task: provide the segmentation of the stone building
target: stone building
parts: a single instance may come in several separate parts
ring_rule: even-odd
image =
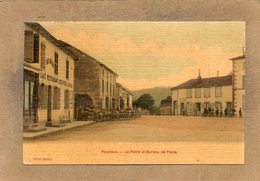
[[[122,84],[116,83],[116,104],[117,110],[122,111],[126,109],[131,109],[133,108],[132,104],[133,100],[133,95],[129,89],[128,89],[124,86]]]
[[[225,109],[232,110],[232,75],[224,76],[217,77],[203,78],[199,75],[196,79],[191,79],[175,87],[171,88],[172,104],[172,114],[176,115],[184,113],[188,115],[201,115],[206,107],[214,110],[218,109],[220,111]]]
[[[234,107],[238,113],[240,108],[241,108],[242,113],[242,117],[245,113],[245,56],[243,53],[243,55],[229,59],[232,60],[233,74],[233,99]]]
[[[25,23],[24,42],[24,115],[24,128],[25,130],[32,126],[39,125],[45,126],[46,125],[59,126],[67,121],[73,121],[74,109],[74,93],[73,95],[74,87],[74,60],[76,57],[66,50],[66,48],[60,44],[58,40],[54,37],[38,23]]]
[[[81,109],[83,107],[89,107],[94,106],[94,107],[104,111],[111,111],[115,109],[115,100],[116,96],[115,92],[116,86],[116,79],[118,75],[112,70],[101,62],[82,51],[75,47],[67,43],[60,40],[60,43],[70,51],[73,55],[77,57],[77,60],[75,60],[75,78],[74,82],[75,86],[74,92],[75,96],[75,110]]]

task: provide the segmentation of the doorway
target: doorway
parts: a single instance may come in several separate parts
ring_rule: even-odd
[[[52,106],[52,87],[50,86],[48,86],[48,96],[47,111],[47,123],[50,123],[51,122],[51,118]]]

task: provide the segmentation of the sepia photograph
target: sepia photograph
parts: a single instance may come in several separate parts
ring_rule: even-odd
[[[245,95],[245,74],[246,70],[245,61],[246,48],[245,37],[245,22],[241,21],[101,21],[71,21],[65,22],[39,21],[39,22],[24,22],[24,48],[23,71],[23,161],[25,165],[70,164],[244,164],[244,151]]]

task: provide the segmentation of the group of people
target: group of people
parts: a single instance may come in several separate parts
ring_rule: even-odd
[[[211,107],[207,108],[206,108],[203,110],[201,115],[205,117],[237,117],[236,113],[236,109],[234,108],[229,108],[229,109],[226,107],[223,112],[222,108],[216,108],[214,111],[214,108],[209,108]],[[186,110],[184,108],[182,111],[182,115],[184,116],[188,116],[188,114]],[[238,112],[239,113],[239,117],[242,117],[242,109],[240,108]],[[196,116],[198,115],[197,110],[194,110],[194,115]]]

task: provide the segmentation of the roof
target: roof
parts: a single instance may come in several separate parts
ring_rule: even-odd
[[[33,30],[37,32],[50,41],[55,45],[58,47],[73,58],[74,59],[78,58],[77,57],[66,49],[66,47],[62,46],[64,45],[60,43],[59,40],[58,40],[52,35],[42,26],[38,23],[30,22],[25,22],[26,27],[27,26]]]
[[[233,61],[234,60],[245,59],[245,55],[243,55],[229,59]]]
[[[127,88],[121,84],[120,83],[116,83],[116,86],[121,87],[123,88],[121,89],[123,89],[130,94],[133,95],[133,93]]]
[[[108,70],[116,75],[118,75],[118,74],[114,72],[114,71],[104,64],[99,61],[93,57],[84,52],[77,48],[73,46],[68,43],[61,40],[58,40],[61,45],[62,43],[62,46],[66,47],[70,52],[71,53],[75,56],[78,57],[79,55],[80,53],[80,55],[85,57],[95,62],[101,66],[103,66]]]
[[[227,86],[232,85],[232,75],[228,75],[226,76],[212,77],[208,78],[196,79],[191,79],[179,85],[172,88],[170,89],[173,90],[179,89],[196,88],[206,87],[221,86]]]

